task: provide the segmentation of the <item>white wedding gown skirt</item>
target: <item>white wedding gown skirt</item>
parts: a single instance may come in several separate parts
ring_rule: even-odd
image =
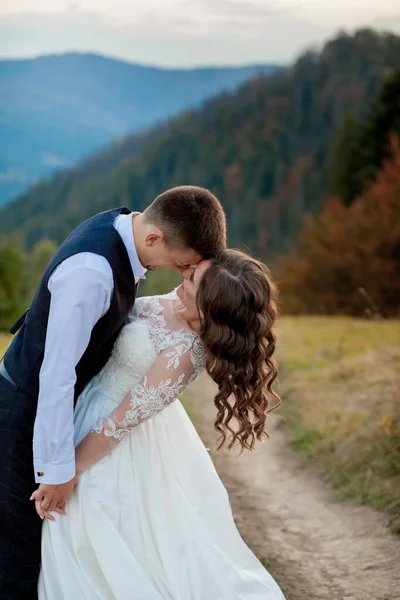
[[[180,402],[176,401],[163,411],[131,431],[114,450],[82,475],[76,491],[67,504],[67,516],[55,515],[55,522],[44,520],[42,543],[42,568],[39,583],[39,600],[285,600],[276,583],[241,538],[234,523],[227,493],[218,476],[209,455]],[[77,443],[103,418],[115,409],[115,401],[106,394],[97,377],[93,379],[79,398],[75,413],[75,434]]]

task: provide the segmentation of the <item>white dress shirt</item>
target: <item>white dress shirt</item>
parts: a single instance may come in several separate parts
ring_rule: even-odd
[[[74,400],[74,388],[76,381],[75,368],[87,348],[94,325],[109,310],[114,288],[112,267],[104,257],[93,253],[83,252],[66,259],[58,265],[50,277],[48,283],[51,299],[43,363],[39,374],[39,392],[37,413],[34,427],[33,446],[35,478],[37,483],[61,484],[72,479],[75,474],[74,427],[73,422]],[[132,214],[122,214],[115,219],[114,226],[120,235],[126,248],[136,282],[145,275],[146,269],[141,265],[136,251],[132,226]]]

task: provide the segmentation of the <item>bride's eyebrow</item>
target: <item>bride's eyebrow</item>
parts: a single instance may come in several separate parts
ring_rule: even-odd
[[[195,269],[194,269],[189,278],[190,282],[193,283],[194,283],[194,281]]]

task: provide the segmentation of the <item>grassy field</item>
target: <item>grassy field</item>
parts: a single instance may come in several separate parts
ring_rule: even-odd
[[[351,497],[385,511],[389,516],[391,529],[400,534],[400,321],[370,321],[347,318],[325,317],[283,317],[279,320],[278,335],[278,353],[280,368],[280,380],[278,391],[285,403],[278,413],[284,417],[282,424],[293,446],[336,487],[341,497]],[[0,357],[10,341],[8,334],[0,334]]]
[[[340,497],[351,497],[387,512],[393,533],[400,533],[400,320],[382,321],[332,317],[282,317],[278,327],[280,370],[279,392],[285,404],[279,411],[285,418],[282,424],[293,446],[304,455],[309,463],[316,466],[338,491]]]

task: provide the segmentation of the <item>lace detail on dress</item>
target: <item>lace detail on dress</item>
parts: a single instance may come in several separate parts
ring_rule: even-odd
[[[144,378],[143,384],[140,384],[131,394],[130,408],[126,413],[124,418],[120,423],[116,423],[108,416],[94,431],[101,434],[104,428],[104,435],[108,437],[113,437],[119,441],[134,427],[162,410],[179,396],[184,387],[182,383],[185,376],[183,372],[175,383],[170,379],[160,381],[157,387],[147,384],[147,377]]]
[[[206,350],[203,344],[197,335],[193,342],[191,351],[190,356],[194,371],[189,380],[189,385],[196,379],[205,368],[206,360]]]
[[[166,355],[169,359],[167,366],[168,370],[172,365],[176,370],[179,366],[179,360],[187,351],[191,349],[190,357],[194,370],[189,380],[189,384],[194,381],[205,367],[206,353],[204,346],[196,333],[182,328],[178,329],[174,329],[168,328],[164,314],[164,308],[160,301],[160,297],[152,297],[153,302],[147,302],[138,312],[138,317],[147,319],[149,333],[155,348],[158,353],[167,348],[172,348]],[[175,290],[172,292],[161,297],[172,300],[176,298]]]
[[[182,328],[176,329],[168,328],[164,314],[164,307],[161,305],[159,297],[153,297],[151,302],[144,303],[143,307],[138,313],[138,317],[146,319],[150,335],[156,351],[158,353],[165,349],[175,345],[181,342],[181,352],[184,353],[192,346],[194,340],[198,337],[195,333]]]
[[[130,335],[145,323],[152,345],[157,354],[148,371],[128,392],[116,409],[93,430],[94,433],[101,434],[107,438],[112,438],[118,442],[134,427],[161,411],[179,397],[187,386],[194,381],[203,369],[205,364],[205,350],[197,334],[183,328],[175,329],[167,326],[164,309],[157,296],[150,298],[142,298],[138,304],[136,314],[128,325]]]

